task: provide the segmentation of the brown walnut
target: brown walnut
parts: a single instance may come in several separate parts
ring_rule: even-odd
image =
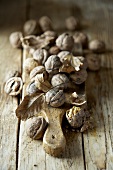
[[[18,48],[22,47],[21,38],[23,37],[21,32],[15,32],[11,33],[11,34],[9,38],[10,44],[13,46],[11,47]]]

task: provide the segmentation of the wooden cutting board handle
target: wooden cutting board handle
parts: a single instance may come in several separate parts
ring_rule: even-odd
[[[62,125],[62,122],[63,116],[65,113],[65,108],[64,110],[62,109],[57,108],[57,109],[51,107],[49,108],[48,106],[48,112],[47,110],[46,115],[48,118],[49,124],[47,129],[44,135],[43,140],[43,145],[44,149],[46,152],[47,153],[53,156],[54,156],[58,157],[57,156],[61,155],[61,154],[65,149],[66,144],[66,140],[63,133],[61,125]]]

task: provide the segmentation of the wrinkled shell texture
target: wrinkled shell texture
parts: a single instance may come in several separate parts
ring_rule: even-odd
[[[63,90],[59,90],[58,88],[56,88],[49,90],[46,94],[46,100],[47,104],[51,105],[53,107],[59,107],[64,104],[65,100],[65,96],[63,92]]]
[[[62,50],[67,50],[71,51],[73,47],[74,43],[74,40],[72,36],[67,33],[64,33],[60,35],[56,40],[56,45]]]
[[[20,94],[21,91],[23,86],[23,82],[21,78],[19,77],[11,77],[6,83],[4,89],[6,93],[12,96],[16,96],[16,95]]]
[[[34,78],[37,74],[44,73],[45,69],[45,67],[43,66],[38,66],[32,69],[34,70],[31,70],[30,75],[30,79]]]
[[[33,58],[37,61],[38,61],[39,64],[43,65],[47,59],[48,55],[48,54],[47,50],[43,49],[37,49],[33,54]]]
[[[59,57],[61,62],[63,63],[65,57],[71,53],[68,51],[62,51],[58,53],[58,57]]]
[[[22,36],[22,33],[20,32],[14,32],[10,35],[9,40],[11,45],[15,48],[20,48],[22,46],[20,38],[21,40]]]
[[[35,92],[39,91],[37,87],[35,86],[35,82],[32,82],[29,84],[28,85],[26,88],[26,92],[31,95],[37,93]]]
[[[47,123],[45,119],[41,116],[37,117],[35,117],[31,118],[26,121],[26,131],[28,136],[33,139],[41,139],[43,136],[47,126]]]
[[[62,89],[67,88],[69,83],[69,81],[68,77],[64,74],[57,74],[53,76],[51,80],[51,83],[53,87],[57,86]]]
[[[49,53],[52,55],[57,55],[58,54],[60,50],[57,46],[54,46],[50,48]]]
[[[55,55],[51,55],[47,60],[45,63],[45,67],[47,72],[50,73],[54,72],[57,73],[59,69],[59,68],[61,65],[61,63],[59,57]]]
[[[33,68],[39,65],[37,61],[36,61],[32,58],[27,58],[24,63],[24,66],[23,66],[25,70],[29,73]]]

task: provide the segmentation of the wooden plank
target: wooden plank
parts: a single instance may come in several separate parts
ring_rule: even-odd
[[[72,170],[79,169],[84,170],[83,152],[82,149],[82,135],[74,132],[70,132],[70,131],[65,132],[65,136],[67,141],[67,145],[66,150],[62,155],[60,158],[55,158],[45,153],[42,146],[42,141],[33,141],[28,137],[27,136],[25,130],[25,123],[21,122],[20,130],[20,134],[19,153],[19,165],[18,169],[20,170],[25,169],[32,169],[39,168],[37,169],[56,170],[56,169],[63,170],[63,169],[67,170],[71,168]],[[54,2],[50,3],[52,2],[47,1],[45,2],[41,1],[37,2],[38,1],[32,1],[30,7],[31,5],[30,12],[30,18],[34,18],[36,19],[42,16],[42,15],[46,15],[50,16],[55,24],[56,29],[59,30],[59,28],[64,29],[64,27],[62,23],[63,22],[65,17],[70,15],[70,9]],[[24,60],[28,57],[25,52],[24,54]],[[65,15],[62,12],[62,7],[65,11]],[[24,92],[23,96],[26,93]],[[27,77],[25,74],[24,77],[26,76]],[[60,21],[59,19],[60,16]]]
[[[98,72],[92,73],[90,72],[88,76],[87,83],[86,88],[87,86],[87,94],[88,102],[91,108],[94,125],[94,130],[91,130],[86,133],[84,133],[84,141],[85,157],[86,169],[89,170],[97,170],[104,169],[109,170],[113,169],[113,139],[112,141],[113,135],[112,131],[113,117],[113,63],[113,59],[112,52],[107,52],[101,56],[102,64],[101,62],[102,67],[100,71]],[[85,19],[86,21],[85,23],[87,26],[86,32],[89,32],[90,38],[90,39],[97,38],[98,38],[105,41],[107,48],[113,50],[113,41],[112,37],[113,31],[111,24],[113,21],[113,8],[112,1],[93,1],[87,0],[89,1],[80,1],[75,4],[82,7],[82,15]]]
[[[0,2],[0,169],[3,170],[9,169],[13,170],[17,169],[16,168],[17,159],[16,161],[17,147],[17,140],[18,124],[18,120],[15,115],[15,110],[18,104],[18,98],[9,96],[5,94],[4,89],[5,80],[6,80],[8,75],[10,71],[16,70],[21,71],[21,50],[13,49],[10,44],[9,41],[9,36],[11,32],[21,29],[22,23],[24,19],[25,14],[24,16],[25,10],[24,8],[25,6],[22,0],[18,5],[17,0],[12,0],[9,2],[4,0]],[[18,15],[20,10],[21,11],[20,15]]]

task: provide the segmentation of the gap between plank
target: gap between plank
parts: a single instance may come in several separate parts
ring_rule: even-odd
[[[82,132],[81,136],[82,140],[82,146],[83,156],[84,166],[84,170],[86,170],[86,164],[85,155],[84,142],[84,137]]]

